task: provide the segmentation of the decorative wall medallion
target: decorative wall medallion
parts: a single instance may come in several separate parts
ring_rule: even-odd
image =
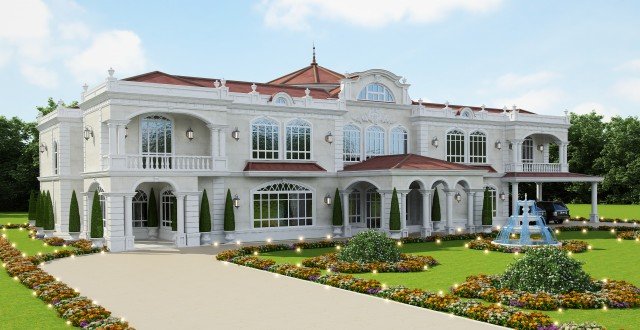
[[[372,110],[365,114],[358,116],[352,116],[353,120],[359,123],[367,123],[365,122],[371,123],[375,125],[383,123],[384,124],[392,124],[396,122],[395,120],[377,110]]]

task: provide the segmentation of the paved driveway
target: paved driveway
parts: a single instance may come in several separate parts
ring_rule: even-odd
[[[401,327],[405,329],[500,329],[492,325],[372,297],[266,272],[216,261],[213,256],[219,250],[209,247],[178,249],[167,247],[146,245],[133,252],[87,256],[57,260],[44,266],[45,270],[109,309],[117,316],[125,317],[137,329],[360,329],[391,329]]]

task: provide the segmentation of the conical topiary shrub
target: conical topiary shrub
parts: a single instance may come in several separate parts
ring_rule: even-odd
[[[36,199],[35,192],[31,190],[28,205],[28,220],[34,221],[36,218],[37,201]]]
[[[207,194],[206,189],[204,189],[201,203],[200,207],[199,222],[199,232],[211,232],[211,217],[209,203]]]
[[[343,211],[341,199],[340,194],[338,189],[336,188],[334,196],[334,202],[333,209],[332,222],[333,226],[342,226],[344,222],[343,215]]]
[[[541,247],[529,249],[524,256],[511,264],[500,278],[500,284],[502,287],[534,293],[543,291],[548,293],[561,294],[573,291],[577,292],[592,291],[599,289],[597,285],[591,280],[589,275],[582,269],[582,263],[568,256],[567,252],[556,247],[550,246]]]
[[[396,188],[394,188],[392,194],[392,196],[390,208],[390,218],[389,226],[390,230],[392,230],[397,231],[401,229],[401,225],[400,208]]]
[[[439,196],[437,188],[435,190],[434,188],[434,193],[431,212],[431,220],[434,221],[441,221],[441,213]]]
[[[224,219],[224,231],[235,231],[235,217],[233,207],[233,201],[232,199],[230,190],[228,189],[226,196],[225,204]]]
[[[158,215],[157,202],[153,188],[151,188],[148,203],[148,227],[158,227]]]
[[[492,207],[493,207],[491,197],[491,195],[488,187],[486,187],[484,191],[483,205],[482,212],[482,225],[484,225],[488,226],[492,225],[493,212]]]
[[[104,235],[103,221],[102,216],[102,211],[98,191],[96,190],[94,194],[92,203],[90,225],[91,225],[90,232],[90,238],[102,238]]]
[[[35,222],[36,222],[35,226],[40,228],[43,227],[43,217],[42,213],[43,209],[42,202],[43,204],[43,196],[42,192],[40,192],[37,197],[36,202],[36,211]]]
[[[171,230],[173,231],[177,231],[177,221],[178,223],[177,214],[177,199],[174,195],[171,198],[171,209],[170,207],[171,213]]]
[[[72,193],[69,211],[69,232],[74,233],[80,232],[80,216],[78,202],[75,190]]]
[[[46,196],[46,212],[47,214],[45,219],[46,219],[44,226],[44,230],[54,230],[55,226],[54,210],[53,207],[51,195],[49,191],[47,191]]]

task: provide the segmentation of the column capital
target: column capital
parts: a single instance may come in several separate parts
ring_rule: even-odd
[[[419,189],[420,193],[425,194],[429,194],[433,193],[433,189],[420,189],[420,191]]]

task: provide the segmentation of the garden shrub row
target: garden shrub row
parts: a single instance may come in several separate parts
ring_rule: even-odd
[[[502,245],[492,244],[492,239],[488,239],[479,237],[469,242],[465,246],[468,248],[476,250],[483,250],[500,252],[507,253],[526,253],[529,249],[534,249],[537,247],[528,247],[508,246]],[[587,251],[589,246],[588,242],[577,240],[563,240],[560,248],[563,250],[574,253],[581,253]]]
[[[627,232],[622,232],[618,233],[617,238],[627,240],[634,240],[639,241],[640,239],[640,231],[625,231]]]
[[[400,254],[400,260],[396,262],[371,262],[367,263],[357,262],[350,262],[342,261],[338,259],[337,253],[330,253],[306,259],[301,262],[305,266],[314,268],[327,269],[335,272],[346,273],[366,273],[374,271],[383,273],[390,272],[420,272],[439,263],[431,256],[417,256],[405,254]]]
[[[32,290],[34,295],[46,303],[71,325],[87,329],[119,330],[132,329],[128,323],[118,318],[113,317],[109,311],[87,298],[82,296],[76,291],[36,266],[45,261],[74,255],[98,252],[102,249],[91,248],[90,242],[69,242],[78,250],[63,250],[51,253],[28,257],[24,257],[20,250],[16,249],[6,237],[0,237],[0,259],[3,263],[2,265],[10,276]]]
[[[602,218],[598,221],[602,222],[613,223],[640,223],[640,219],[630,219],[610,218]],[[591,220],[590,219],[583,217],[574,217],[576,218],[571,218],[568,220],[573,221],[589,222]]]

